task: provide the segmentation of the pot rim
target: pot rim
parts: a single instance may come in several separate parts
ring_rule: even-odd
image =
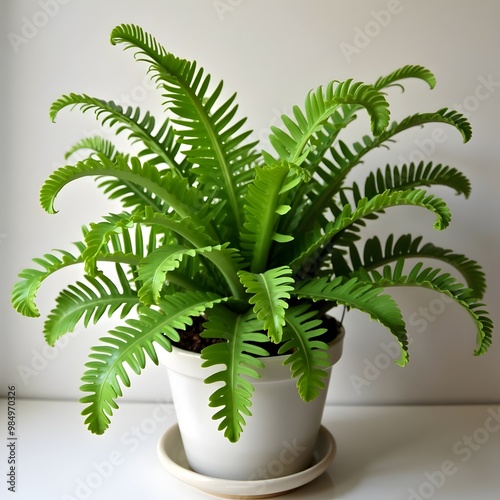
[[[220,365],[208,367],[201,367],[204,361],[201,357],[201,354],[183,349],[172,345],[172,351],[168,351],[164,349],[159,350],[158,357],[161,364],[165,365],[168,369],[187,376],[204,379],[211,374],[220,370]],[[286,354],[260,357],[259,358],[265,365],[266,374],[261,373],[261,378],[253,380],[255,382],[264,381],[264,379],[274,378],[286,374],[287,379],[291,378],[289,366],[282,364],[290,356]],[[338,334],[332,341],[328,343],[329,348],[328,350],[331,364],[330,368],[341,359],[345,334],[344,326],[340,325]]]

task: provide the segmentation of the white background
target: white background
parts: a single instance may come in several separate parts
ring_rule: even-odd
[[[1,33],[1,198],[0,239],[2,339],[0,373],[0,394],[5,393],[7,384],[16,385],[19,397],[76,399],[89,348],[112,324],[95,327],[63,340],[52,350],[45,346],[42,334],[43,319],[23,318],[10,308],[10,290],[20,269],[31,266],[30,259],[56,248],[70,249],[70,242],[80,239],[80,227],[117,208],[105,200],[92,181],[83,180],[66,187],[56,201],[57,215],[44,214],[38,203],[39,188],[54,168],[64,164],[63,153],[77,140],[96,131],[108,135],[89,114],[63,112],[53,125],[48,116],[49,104],[65,92],[85,93],[106,99],[131,100],[144,107],[159,110],[160,99],[145,78],[144,66],[133,61],[132,54],[109,44],[109,33],[119,23],[138,23],[178,56],[197,59],[217,80],[224,79],[226,93],[238,91],[241,115],[249,115],[249,125],[260,138],[272,124],[278,125],[278,116],[303,100],[309,90],[334,79],[352,78],[369,82],[405,64],[422,64],[435,72],[438,84],[432,92],[421,82],[409,82],[404,94],[393,88],[390,94],[395,119],[410,113],[459,106],[467,113],[475,132],[472,141],[464,146],[456,130],[445,128],[445,139],[435,143],[432,126],[402,134],[398,145],[369,157],[359,174],[374,167],[415,158],[442,162],[463,170],[472,181],[472,197],[467,201],[448,190],[439,190],[453,212],[452,226],[440,234],[432,229],[432,215],[417,209],[392,211],[368,228],[366,234],[411,231],[481,262],[490,282],[485,300],[499,325],[500,272],[497,263],[500,235],[499,157],[500,131],[496,120],[500,113],[499,3],[488,0],[376,0],[219,0],[10,0],[0,3]],[[500,341],[484,357],[474,358],[475,332],[470,318],[459,308],[442,302],[437,295],[414,290],[394,291],[404,313],[412,340],[410,365],[403,369],[389,362],[390,333],[358,312],[350,312],[345,319],[347,334],[344,357],[335,369],[328,402],[345,404],[426,403],[491,403],[500,401]],[[133,377],[133,386],[124,394],[129,400],[170,399],[163,370],[150,364],[141,377]],[[43,283],[38,302],[43,315],[48,313],[59,290],[73,274],[67,273]],[[360,119],[361,133],[366,123]]]

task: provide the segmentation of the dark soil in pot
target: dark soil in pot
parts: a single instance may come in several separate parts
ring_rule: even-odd
[[[200,353],[204,347],[217,343],[224,342],[224,339],[220,339],[206,338],[202,337],[203,325],[205,318],[201,317],[193,320],[193,324],[185,330],[179,331],[180,339],[178,342],[171,342],[174,346],[191,352]],[[341,323],[333,317],[323,317],[323,327],[328,330],[322,335],[315,339],[321,341],[328,343],[334,340],[340,332]],[[281,344],[268,343],[258,344],[268,351],[271,356],[278,355],[278,351]]]

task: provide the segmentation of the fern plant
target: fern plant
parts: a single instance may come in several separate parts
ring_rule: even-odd
[[[334,81],[309,92],[302,107],[294,106],[291,116],[282,116],[282,127],[272,127],[269,139],[272,150],[262,151],[237,113],[236,94],[223,98],[223,82],[214,84],[209,74],[196,63],[170,54],[151,35],[134,25],[120,25],[111,32],[111,43],[131,50],[136,60],[144,64],[162,96],[167,117],[158,122],[151,113],[82,94],[66,94],[52,104],[49,114],[53,121],[67,107],[93,113],[100,122],[127,136],[133,148],[119,152],[113,143],[100,137],[85,138],[70,149],[66,158],[85,152],[85,159],[54,170],[41,189],[40,205],[52,214],[57,195],[69,182],[92,175],[108,198],[122,201],[123,212],[107,215],[85,228],[73,251],[61,250],[34,260],[38,267],[22,270],[12,292],[13,306],[23,315],[37,317],[36,295],[43,281],[58,270],[77,265],[82,268],[82,278],[62,291],[45,323],[44,334],[50,346],[81,323],[85,326],[96,323],[104,316],[119,315],[125,322],[108,333],[92,350],[83,378],[83,410],[90,432],[104,433],[124,387],[130,385],[129,369],[139,375],[149,359],[158,364],[157,349],[169,349],[195,321],[203,320],[202,338],[219,340],[201,351],[205,366],[219,367],[205,382],[223,382],[207,403],[219,409],[214,416],[228,440],[237,442],[250,411],[253,378],[257,377],[272,344],[277,344],[274,353],[285,354],[300,395],[307,402],[320,392],[328,364],[327,345],[323,340],[325,314],[335,306],[363,311],[386,327],[401,345],[400,366],[408,362],[408,342],[404,319],[394,299],[384,291],[388,287],[414,286],[432,289],[453,299],[468,312],[477,331],[476,356],[485,353],[491,342],[493,325],[481,301],[487,285],[480,265],[466,257],[408,234],[362,240],[362,226],[394,206],[422,207],[435,215],[434,229],[446,229],[451,213],[443,200],[426,190],[439,184],[469,197],[470,181],[455,168],[430,163],[385,166],[367,173],[365,185],[348,182],[348,176],[373,149],[390,146],[400,132],[434,122],[454,127],[466,143],[471,137],[471,127],[463,115],[447,109],[415,114],[397,122],[391,121],[386,89],[413,77],[434,88],[435,76],[422,66],[407,65],[370,84],[350,80]],[[349,146],[341,136],[359,113],[368,113],[372,132]],[[448,264],[464,277],[463,283],[437,268],[423,266],[428,259]]]

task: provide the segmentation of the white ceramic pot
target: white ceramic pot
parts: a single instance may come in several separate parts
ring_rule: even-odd
[[[218,429],[219,422],[211,418],[217,410],[208,406],[209,396],[217,389],[216,384],[205,384],[204,379],[221,367],[201,368],[203,362],[200,355],[173,347],[173,352],[164,351],[159,354],[161,363],[167,366],[175,410],[186,456],[191,468],[198,473],[212,477],[240,480],[254,480],[276,478],[296,473],[310,466],[322,418],[331,370],[325,380],[325,388],[313,401],[306,403],[298,396],[295,379],[291,378],[289,367],[282,364],[286,356],[276,356],[262,359],[266,366],[261,372],[261,379],[252,379],[255,390],[252,396],[251,416],[246,418],[246,423],[238,443],[230,443]],[[330,345],[329,352],[332,366],[341,358],[344,335],[343,330]]]

